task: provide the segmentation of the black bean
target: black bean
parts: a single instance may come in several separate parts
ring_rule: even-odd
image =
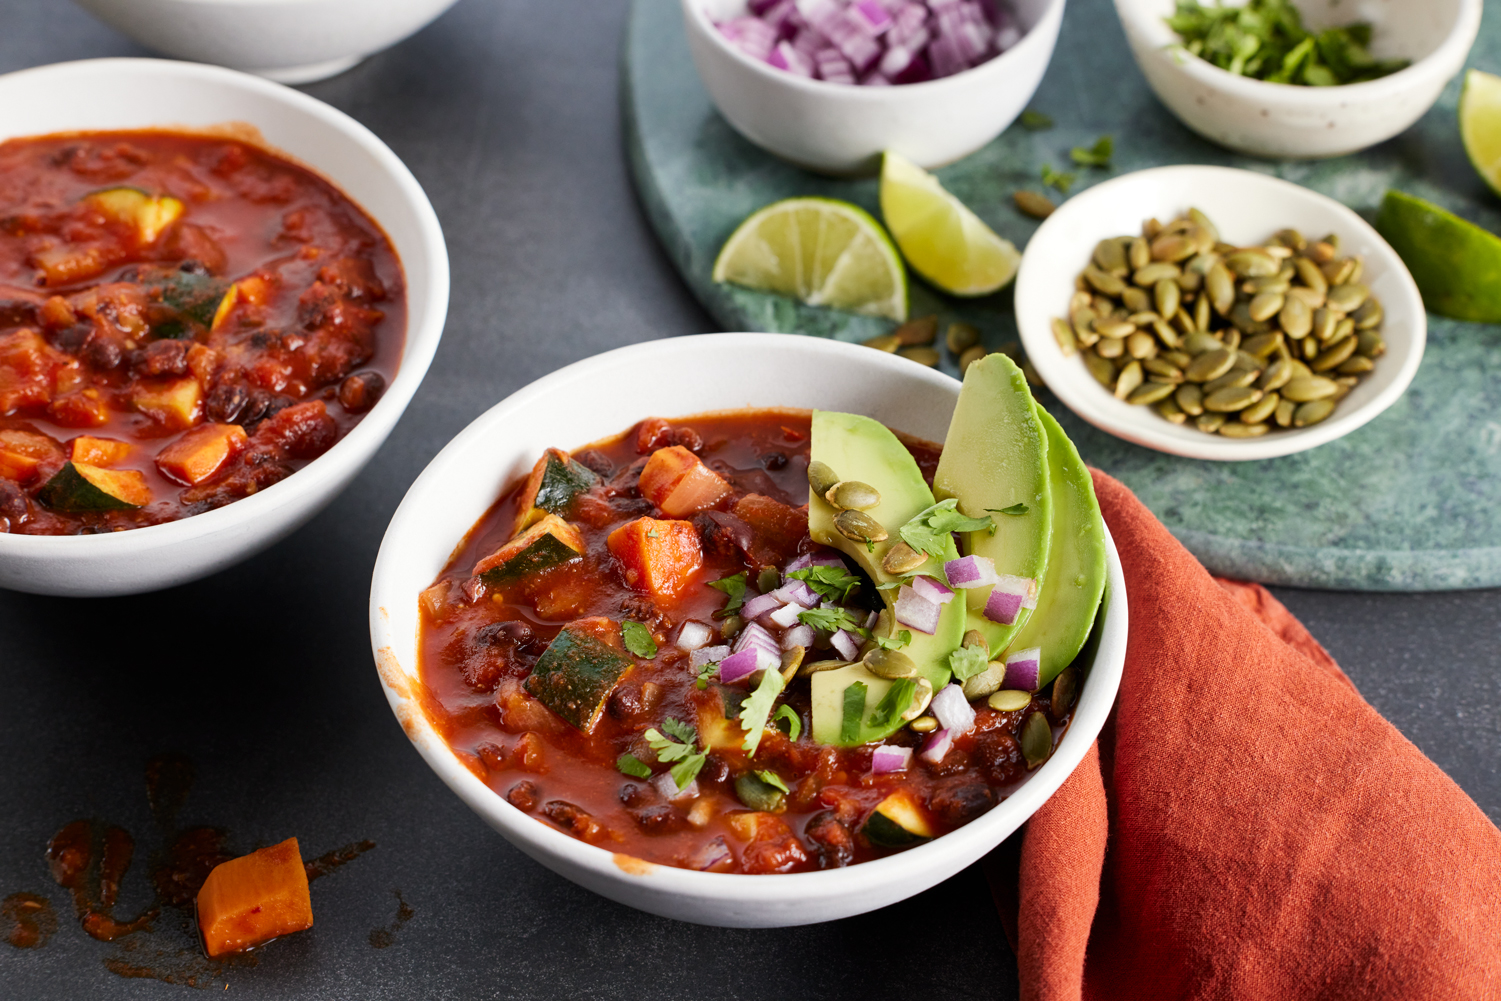
[[[539,794],[536,785],[528,780],[522,780],[511,787],[506,794],[506,799],[514,806],[524,811],[529,812],[535,808]]]
[[[930,809],[951,826],[959,826],[972,820],[989,810],[995,804],[995,795],[992,789],[982,781],[964,780],[941,786],[933,793],[928,804]]]
[[[601,452],[595,449],[587,449],[574,455],[573,459],[603,478],[609,477],[614,468],[613,463]]]
[[[833,811],[824,811],[810,818],[804,832],[817,858],[821,869],[842,867],[852,863],[854,856],[854,838],[847,826],[841,822]]]
[[[372,408],[383,393],[386,386],[385,378],[373,370],[351,374],[341,382],[338,389],[338,398],[341,405],[351,413],[362,413]]]
[[[249,394],[245,386],[237,382],[217,382],[210,391],[205,404],[206,414],[210,421],[223,424],[236,423],[247,406]]]
[[[764,469],[771,471],[779,470],[785,467],[789,460],[785,453],[773,451],[762,456],[760,462]]]

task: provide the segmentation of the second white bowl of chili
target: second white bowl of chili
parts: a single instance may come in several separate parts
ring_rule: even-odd
[[[503,496],[549,447],[578,449],[626,431],[647,418],[754,410],[834,410],[867,415],[898,431],[933,442],[945,437],[961,384],[905,359],[837,342],[793,336],[741,333],[669,339],[623,348],[569,366],[517,392],[474,421],[437,456],[410,489],[387,530],[372,580],[369,627],[380,680],[395,715],[430,767],[482,818],[526,854],[564,876],[609,898],[653,913],[700,923],[738,927],[788,926],[837,919],[885,906],[920,892],[970,865],[1016,830],[1068,778],[1100,730],[1114,700],[1124,665],[1128,608],[1119,560],[1106,533],[1106,589],[1092,655],[1082,656],[1083,678],[1071,720],[1052,753],[1014,792],[974,820],[910,849],[840,868],[758,874],[701,871],[650,862],[630,854],[630,837],[589,844],[515,806],[487,781],[483,753],[456,752],[446,738],[452,721],[419,661],[422,594],[465,546],[485,541],[473,527]],[[628,782],[605,766],[600,782]]]

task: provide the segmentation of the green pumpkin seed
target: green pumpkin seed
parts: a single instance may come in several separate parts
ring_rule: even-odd
[[[1241,250],[1227,256],[1224,261],[1225,266],[1236,275],[1242,278],[1268,277],[1277,274],[1280,270],[1280,264],[1276,258],[1263,250]]]
[[[1326,239],[1311,244],[1307,249],[1307,256],[1321,266],[1334,258],[1337,253],[1337,242]]]
[[[1266,423],[1258,423],[1250,424],[1228,421],[1219,428],[1219,435],[1231,438],[1247,438],[1258,437],[1267,433],[1270,429]]]
[[[1091,306],[1087,305],[1070,310],[1070,321],[1077,337],[1093,330],[1093,325],[1099,316]]]
[[[1293,373],[1291,361],[1281,358],[1276,358],[1256,382],[1257,387],[1267,392],[1279,390],[1291,380]]]
[[[1185,267],[1185,273],[1191,273],[1204,277],[1220,259],[1218,254],[1211,252],[1199,254],[1190,260]]]
[[[1339,314],[1326,308],[1322,308],[1313,312],[1311,334],[1321,342],[1326,341],[1331,337],[1340,320]]]
[[[1200,330],[1208,330],[1211,320],[1211,305],[1207,295],[1201,295],[1196,298],[1194,305],[1194,319],[1196,328]]]
[[[1294,251],[1290,248],[1274,243],[1270,243],[1254,249],[1260,252],[1272,257],[1279,262],[1288,260],[1294,256]]]
[[[1226,422],[1227,418],[1224,413],[1203,413],[1195,419],[1195,427],[1200,431],[1211,434],[1217,433]]]
[[[1285,342],[1282,333],[1277,332],[1267,334],[1257,335],[1246,339],[1243,343],[1241,350],[1258,359],[1266,359],[1281,348]]]
[[[1351,318],[1347,317],[1339,321],[1330,337],[1323,346],[1327,348],[1353,336],[1356,332],[1355,321]]]
[[[1142,289],[1134,286],[1128,286],[1121,295],[1122,301],[1128,310],[1132,313],[1144,312],[1152,310],[1154,305],[1150,295]]]
[[[1370,358],[1357,354],[1349,358],[1338,367],[1337,371],[1343,375],[1355,375],[1367,373],[1374,369],[1374,362]]]
[[[1185,378],[1192,382],[1207,382],[1226,374],[1234,364],[1235,358],[1234,352],[1223,347],[1197,356],[1185,371]]]
[[[1260,369],[1251,369],[1233,368],[1227,374],[1203,384],[1202,388],[1206,398],[1224,389],[1241,389],[1254,386],[1260,374]]]
[[[1316,357],[1321,349],[1321,345],[1317,338],[1313,337],[1307,337],[1296,343],[1302,346],[1300,348],[1305,360],[1311,360]]]
[[[881,495],[875,488],[860,481],[841,481],[826,491],[826,497],[833,506],[841,510],[852,510],[865,511],[880,505]]]
[[[1306,378],[1312,376],[1312,371],[1301,361],[1294,358],[1290,362],[1293,372],[1293,378]]]
[[[1138,269],[1134,272],[1132,279],[1135,284],[1143,288],[1149,288],[1164,280],[1176,280],[1181,276],[1182,270],[1178,265],[1167,262],[1155,262]]]
[[[1004,712],[1017,711],[1025,708],[1032,702],[1032,693],[1016,690],[1001,690],[990,695],[987,700],[987,705],[994,710]]]
[[[1357,352],[1361,355],[1368,358],[1374,358],[1379,357],[1385,353],[1385,344],[1384,339],[1380,332],[1375,330],[1363,330],[1359,332]]]
[[[799,645],[795,645],[783,651],[780,673],[783,675],[784,685],[791,682],[796,676],[806,655],[806,649]]]
[[[1253,321],[1264,322],[1269,320],[1280,312],[1286,299],[1282,293],[1264,292],[1254,296],[1248,305],[1248,314]]]
[[[1051,756],[1053,737],[1051,728],[1045,716],[1040,712],[1034,712],[1029,715],[1020,729],[1018,740],[1029,770],[1035,769]]]
[[[1116,238],[1099,241],[1094,251],[1093,256],[1094,263],[1102,270],[1114,274],[1129,271],[1125,247]]]
[[[1229,319],[1234,328],[1244,335],[1250,335],[1264,333],[1271,331],[1271,325],[1263,320],[1258,320],[1250,313],[1250,302],[1242,300],[1237,302],[1230,312]]]
[[[1195,293],[1203,286],[1203,277],[1197,273],[1190,271],[1185,271],[1177,280],[1182,290],[1186,295]]]
[[[1278,323],[1287,336],[1295,340],[1303,338],[1309,334],[1313,326],[1312,312],[1308,303],[1301,298],[1290,294],[1284,300],[1278,319]]]
[[[1184,369],[1192,360],[1192,356],[1186,352],[1181,350],[1171,350],[1160,354],[1159,357],[1171,364],[1179,369]]]
[[[1331,261],[1323,265],[1322,272],[1331,289],[1352,280],[1356,266],[1355,260],[1351,258],[1344,258]]]
[[[1364,263],[1362,258],[1358,256],[1352,258],[1354,266],[1350,273],[1345,279],[1345,283],[1354,283],[1359,282],[1363,274]]]
[[[1379,301],[1374,297],[1368,297],[1355,311],[1353,315],[1358,330],[1364,331],[1380,326],[1384,318],[1384,311]]]
[[[1219,338],[1207,333],[1195,333],[1188,336],[1183,342],[1183,347],[1186,352],[1194,357],[1224,348],[1224,344]]]
[[[1142,236],[1149,241],[1154,239],[1164,230],[1162,225],[1156,218],[1149,218],[1143,222],[1142,231]]]
[[[1242,339],[1242,335],[1240,331],[1232,327],[1227,329],[1222,332],[1222,340],[1226,348],[1232,351],[1238,349]]]
[[[926,677],[918,677],[917,682],[917,688],[908,709],[903,712],[901,718],[905,721],[910,721],[919,717],[925,712],[932,700],[934,692],[931,682]]]
[[[1151,261],[1150,245],[1146,239],[1139,237],[1131,239],[1127,247],[1127,253],[1128,263],[1133,271],[1137,270],[1148,265]]]
[[[1151,324],[1153,331],[1161,342],[1171,349],[1177,349],[1183,344],[1180,334],[1165,322],[1158,320]]]
[[[1170,381],[1176,384],[1184,381],[1184,374],[1182,370],[1171,362],[1159,356],[1143,360],[1143,367],[1148,373]]]
[[[900,346],[900,342],[893,333],[878,336],[862,342],[864,346],[890,353],[895,353]]]
[[[1310,368],[1315,372],[1324,372],[1336,368],[1350,358],[1358,344],[1358,340],[1353,337],[1344,337],[1322,352],[1310,363]]]
[[[1162,317],[1153,311],[1144,311],[1139,313],[1134,313],[1129,316],[1127,320],[1135,325],[1143,328],[1162,321]]]
[[[1325,294],[1304,286],[1293,286],[1287,292],[1288,298],[1295,298],[1301,301],[1307,306],[1310,313],[1315,309],[1325,306]]]
[[[1205,396],[1203,405],[1208,412],[1230,413],[1242,410],[1246,407],[1259,401],[1263,395],[1262,391],[1251,387],[1231,387],[1218,390]]]
[[[1158,351],[1155,339],[1150,334],[1140,331],[1135,331],[1126,340],[1127,353],[1133,358],[1142,360],[1154,357]]]
[[[904,541],[897,541],[886,553],[882,560],[882,570],[893,576],[901,576],[917,570],[928,558],[927,554],[916,550]]]
[[[864,512],[856,510],[845,510],[838,513],[834,519],[834,525],[837,531],[846,538],[863,544],[867,544],[885,541],[889,537],[886,529]]]
[[[920,733],[926,733],[934,731],[938,728],[938,722],[934,717],[928,716],[922,716],[915,719],[909,724],[909,728],[915,732]]]
[[[1235,284],[1230,272],[1222,262],[1218,262],[1210,268],[1205,277],[1205,290],[1216,312],[1223,316],[1228,314],[1235,302]]]
[[[1144,379],[1143,371],[1140,362],[1133,360],[1122,369],[1117,379],[1114,391],[1114,395],[1119,399],[1127,399],[1142,383]]]
[[[1300,404],[1294,413],[1292,423],[1294,427],[1301,428],[1315,424],[1327,418],[1333,411],[1335,407],[1335,401],[1328,399],[1322,399]]]
[[[1056,340],[1065,357],[1072,356],[1077,350],[1077,344],[1072,326],[1066,321],[1060,318],[1053,318],[1051,322],[1052,330]]]
[[[1180,233],[1170,233],[1159,236],[1151,242],[1151,257],[1158,261],[1179,262],[1195,255],[1198,251],[1194,241]]]
[[[1159,402],[1155,408],[1159,415],[1172,423],[1182,425],[1186,420],[1188,415],[1179,407],[1174,398],[1170,397]]]
[[[931,345],[936,338],[938,321],[936,315],[930,315],[910,320],[897,328],[893,333],[901,345],[910,347]]]
[[[1279,231],[1273,236],[1280,244],[1296,252],[1301,252],[1308,246],[1305,238],[1298,230],[1288,228]]]
[[[1142,385],[1127,397],[1127,402],[1134,405],[1148,405],[1160,402],[1171,396],[1175,390],[1177,384],[1169,382],[1149,382]]]
[[[1311,375],[1304,377],[1294,377],[1281,388],[1281,397],[1299,404],[1324,399],[1334,394],[1338,386],[1330,379]]]
[[[979,343],[980,337],[979,330],[971,324],[960,322],[952,322],[947,329],[945,339],[946,346],[950,352],[957,356],[969,348]]]
[[[1188,313],[1180,306],[1176,313],[1172,317],[1173,322],[1177,324],[1178,329],[1185,335],[1192,334],[1200,329],[1197,324],[1193,316]]]
[[[1099,292],[1111,296],[1120,296],[1126,287],[1122,279],[1103,270],[1092,264],[1086,267],[1083,274],[1086,281]]]
[[[897,352],[900,356],[929,367],[937,367],[940,360],[939,352],[933,348],[924,346],[903,347]]]
[[[1097,320],[1094,325],[1095,332],[1106,338],[1117,339],[1127,337],[1136,330],[1136,326],[1128,321],[1111,318],[1104,320]]]
[[[1031,190],[1022,189],[1014,192],[1012,196],[1017,209],[1024,214],[1037,219],[1045,219],[1055,211],[1057,207],[1053,201],[1045,195]]]
[[[1301,256],[1293,259],[1292,263],[1300,280],[1310,289],[1320,294],[1328,293],[1328,283],[1323,272],[1315,262],[1309,258]]]
[[[875,646],[862,657],[862,663],[866,670],[880,678],[895,679],[914,677],[918,674],[918,666],[908,655],[898,650],[890,650]]]
[[[1092,308],[1093,298],[1088,292],[1075,291],[1070,298],[1068,309],[1070,315],[1079,309],[1088,308]]]
[[[1187,414],[1193,416],[1198,416],[1204,413],[1202,402],[1203,396],[1202,389],[1198,385],[1191,383],[1186,383],[1179,386],[1175,392],[1174,398],[1179,407]]]
[[[1218,229],[1205,214],[1196,208],[1189,208],[1188,218],[1197,226],[1204,231],[1211,244],[1217,243],[1220,238]]]
[[[1326,302],[1327,308],[1344,313],[1350,313],[1358,309],[1369,297],[1369,290],[1365,285],[1358,283],[1347,283],[1332,287],[1328,292]]]
[[[832,487],[839,482],[839,478],[827,464],[821,461],[815,460],[809,463],[807,474],[810,486],[815,494],[822,498]]]
[[[977,361],[986,356],[987,352],[983,346],[977,345],[966,350],[959,359],[959,365],[962,376],[973,362]],[[1085,335],[1079,335],[1080,344],[1086,344]],[[1091,338],[1097,337],[1091,331],[1086,335]]]
[[[1091,375],[1102,385],[1107,388],[1113,388],[1115,380],[1115,367],[1112,362],[1099,355],[1094,351],[1085,351],[1082,356]]]
[[[1280,427],[1286,428],[1291,426],[1296,408],[1298,405],[1289,400],[1283,399],[1278,403],[1274,417],[1276,424]]]
[[[1277,407],[1281,402],[1280,396],[1274,391],[1264,396],[1258,401],[1245,408],[1239,415],[1240,421],[1245,424],[1256,424],[1261,423],[1272,417]]]
[[[1114,338],[1103,338],[1094,347],[1095,352],[1102,358],[1118,358],[1125,353],[1124,339]]]
[[[978,630],[972,629],[965,632],[962,642],[962,646],[966,648],[980,648],[985,650],[988,658],[989,650],[989,646],[984,634]]]
[[[851,662],[835,659],[825,659],[827,660],[809,661],[805,660],[799,667],[799,676],[806,677],[823,671],[834,670],[848,666]]]
[[[1288,277],[1279,274],[1271,277],[1246,280],[1241,289],[1248,295],[1254,296],[1264,293],[1286,294],[1290,290],[1291,284]]]

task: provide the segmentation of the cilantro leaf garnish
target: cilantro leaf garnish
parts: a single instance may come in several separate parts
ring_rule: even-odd
[[[955,532],[967,532],[993,528],[993,523],[989,516],[977,519],[968,517],[957,511],[957,498],[949,498],[922,511],[899,530],[902,539],[913,548],[926,553],[932,557],[943,560],[949,556],[951,541],[948,537]]]
[[[1054,125],[1051,117],[1045,114],[1030,109],[1023,111],[1020,117],[1020,122],[1024,128],[1030,131],[1036,131],[1050,129]]]
[[[881,649],[894,650],[909,645],[912,641],[912,632],[907,629],[902,629],[893,638],[884,638],[872,635],[870,637]]]
[[[865,683],[857,681],[848,686],[843,693],[842,715],[840,737],[841,743],[850,744],[855,741],[859,733],[868,687]]]
[[[847,572],[844,567],[822,566],[815,566],[790,572],[787,576],[793,579],[803,581],[808,587],[821,596],[832,601],[842,603],[848,600],[850,595],[861,583],[860,578]]]
[[[907,709],[911,702],[916,689],[916,680],[909,678],[902,678],[894,683],[872,713],[868,724],[873,730],[887,725],[896,714]]]
[[[728,576],[716,581],[708,582],[707,586],[713,587],[725,593],[729,600],[719,614],[726,615],[739,610],[743,606],[747,584],[747,573],[743,571],[734,575]]]
[[[622,773],[633,777],[645,779],[651,777],[651,770],[648,766],[633,755],[624,752],[617,760],[617,769]]]
[[[985,509],[991,513],[997,513],[1012,516],[1019,516],[1027,514],[1030,509],[1025,503],[1018,503],[1004,509]]]
[[[788,725],[785,730],[791,740],[796,741],[800,735],[802,728],[801,718],[790,706],[780,705],[772,718],[773,723],[779,725],[779,721],[786,720]]]
[[[741,748],[753,756],[758,747],[764,729],[770,720],[776,698],[780,695],[784,684],[781,674],[774,670],[766,670],[755,690],[742,705],[740,713],[741,726],[747,735]]]
[[[707,752],[695,751],[695,732],[672,718],[663,721],[663,727],[686,742],[681,743],[671,740],[654,728],[648,729],[644,735],[649,745],[663,763],[675,763],[669,772],[679,790],[686,788],[696,777],[706,761]]]
[[[1109,135],[1104,135],[1098,139],[1092,147],[1075,147],[1070,151],[1070,156],[1074,163],[1082,166],[1106,169],[1110,169],[1113,152],[1113,138]]]
[[[696,739],[696,731],[690,726],[672,717],[666,717],[663,722],[662,727],[670,735],[678,740],[691,745]]]
[[[952,652],[949,657],[948,666],[956,679],[963,681],[980,674],[987,669],[989,662],[987,652],[983,646],[961,647]]]
[[[854,632],[860,629],[859,624],[847,609],[839,607],[821,607],[802,611],[798,616],[799,621],[814,628],[832,632],[842,629]]]
[[[657,655],[658,647],[649,629],[641,623],[631,620],[626,620],[621,623],[625,647],[634,655],[645,658],[652,658]]]
[[[1063,172],[1057,171],[1049,165],[1044,164],[1041,169],[1041,179],[1044,185],[1054,188],[1066,196],[1075,180],[1075,174],[1071,172]]]
[[[786,795],[790,790],[783,779],[773,771],[769,770],[757,770],[754,773],[757,778],[767,785],[777,789]]]
[[[718,668],[718,662],[704,664],[700,669],[694,686],[699,690],[705,690],[711,678]]]

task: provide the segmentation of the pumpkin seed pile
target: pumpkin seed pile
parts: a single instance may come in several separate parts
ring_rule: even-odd
[[[1222,242],[1215,226],[1195,208],[1166,225],[1147,219],[1140,235],[1101,240],[1077,282],[1067,319],[1054,318],[1053,332],[1066,356],[1079,352],[1091,374],[1115,396],[1132,404],[1152,406],[1164,419],[1233,438],[1258,437],[1275,428],[1303,428],[1325,420],[1385,351],[1382,305],[1360,281],[1364,264],[1359,256],[1340,256],[1337,234],[1311,243],[1294,229],[1280,230],[1261,246],[1237,247]]]

